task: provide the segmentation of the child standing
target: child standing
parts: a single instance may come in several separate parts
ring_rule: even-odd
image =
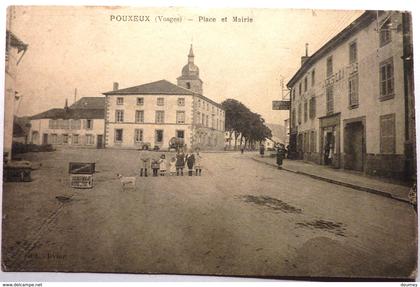
[[[183,176],[183,171],[185,164],[185,155],[183,151],[179,149],[176,155],[176,171],[178,177],[180,175]]]
[[[193,153],[191,152],[189,152],[186,157],[186,159],[188,170],[188,175],[191,176],[193,175],[193,169],[195,162],[195,157]]]
[[[159,167],[159,163],[158,160],[154,159],[153,159],[151,164],[152,172],[153,170],[153,175],[154,177],[158,176]]]
[[[196,176],[201,176],[202,164],[201,166],[202,159],[201,154],[200,156],[199,151],[196,152],[195,161],[195,168]]]
[[[144,173],[145,178],[146,176],[147,178],[147,171],[149,164],[149,158],[146,157],[141,159],[142,163],[142,165],[140,171],[140,176],[142,177]]]
[[[170,175],[173,176],[175,175],[176,171],[176,158],[174,157],[172,157],[170,163],[169,162],[170,168]]]
[[[166,156],[163,154],[162,154],[159,161],[160,176],[164,176],[166,172],[167,163]]]

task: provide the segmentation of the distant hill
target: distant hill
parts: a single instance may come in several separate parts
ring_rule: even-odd
[[[269,127],[272,132],[273,137],[278,139],[283,142],[285,142],[286,138],[286,133],[284,125],[278,124],[265,123],[267,127]]]

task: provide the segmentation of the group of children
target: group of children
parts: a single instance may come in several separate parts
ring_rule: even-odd
[[[201,176],[202,167],[201,164],[202,158],[199,152],[189,152],[185,154],[181,149],[176,154],[176,156],[171,158],[168,163],[168,161],[165,154],[162,154],[159,159],[149,159],[147,156],[141,159],[142,163],[140,171],[140,176],[147,177],[149,167],[152,171],[152,175],[156,177],[160,174],[160,176],[165,176],[165,175],[169,166],[169,175],[174,176],[175,174],[178,176],[183,176],[185,165],[188,169],[188,175],[192,176],[195,169],[195,176]]]

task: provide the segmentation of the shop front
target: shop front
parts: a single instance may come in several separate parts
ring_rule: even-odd
[[[334,114],[318,118],[320,121],[320,138],[321,164],[329,166],[336,168],[340,168],[340,164],[341,162],[340,158],[341,154],[340,147],[340,119],[341,115],[339,112]]]

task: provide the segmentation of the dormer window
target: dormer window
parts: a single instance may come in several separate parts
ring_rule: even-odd
[[[391,22],[389,18],[387,21],[386,20],[382,26],[381,26],[379,34],[380,38],[379,40],[380,42],[380,47],[384,46],[390,42],[391,42]]]

